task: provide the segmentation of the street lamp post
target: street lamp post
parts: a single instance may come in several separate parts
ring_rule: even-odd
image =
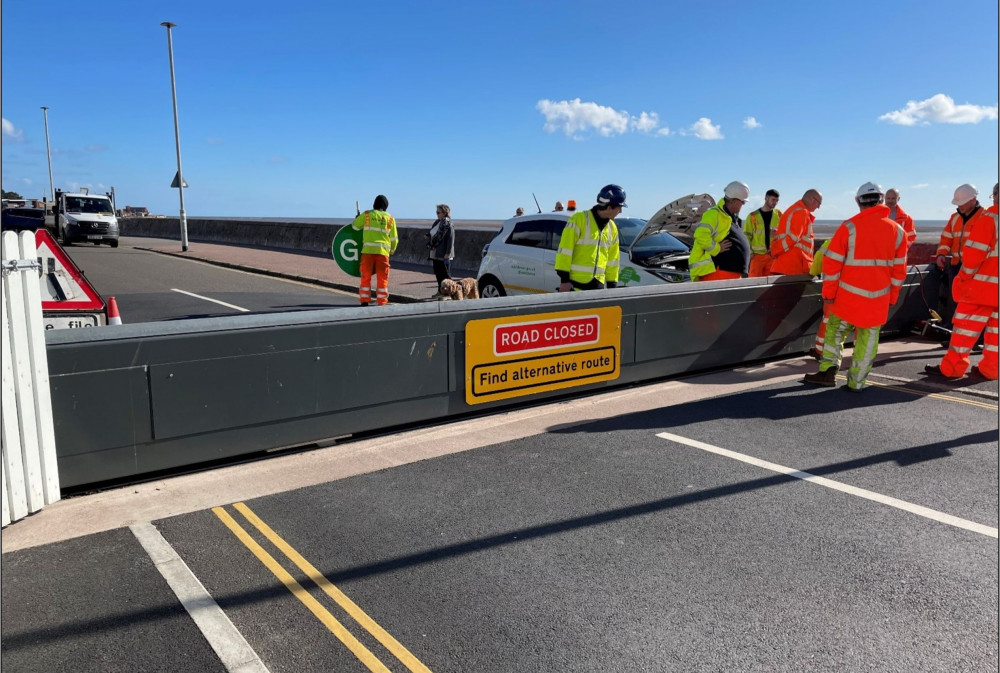
[[[181,235],[182,251],[188,251],[187,223],[184,202],[184,182],[182,174],[177,101],[171,29],[177,25],[170,22],[163,22],[159,25],[166,27],[167,31],[172,93],[175,137],[177,161],[177,172],[176,181],[179,192],[180,210],[179,216],[181,229]]]
[[[54,190],[52,170],[50,145],[49,138],[49,131],[47,119],[47,110],[50,109],[46,106],[41,106],[43,113],[45,130],[48,165],[48,169],[50,188],[50,200],[54,202]]]

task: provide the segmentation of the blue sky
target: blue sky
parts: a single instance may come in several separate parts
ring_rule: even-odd
[[[630,216],[647,217],[667,202],[690,192],[719,194],[735,178],[749,183],[754,207],[773,186],[787,207],[812,186],[825,193],[818,219],[842,219],[856,212],[852,193],[868,179],[902,190],[902,206],[917,220],[947,218],[953,188],[966,181],[978,185],[985,204],[998,172],[998,6],[996,1],[768,2],[455,2],[279,3],[177,0],[144,2],[3,0],[2,9],[2,182],[5,189],[36,197],[49,193],[42,106],[47,105],[55,187],[115,188],[120,205],[145,205],[154,213],[177,214],[177,191],[169,187],[176,165],[166,30],[159,23],[172,21],[187,214],[191,216],[347,217],[382,192],[399,218],[433,218],[435,203],[449,203],[456,219],[504,219],[520,206],[533,211],[533,191],[546,211],[571,197],[587,208],[602,185],[613,181],[627,189]]]

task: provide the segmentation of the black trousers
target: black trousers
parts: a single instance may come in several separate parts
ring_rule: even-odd
[[[450,264],[451,260],[446,260],[432,259],[433,269],[439,286],[444,279],[450,278]]]

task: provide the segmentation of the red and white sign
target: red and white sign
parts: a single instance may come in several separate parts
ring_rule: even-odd
[[[87,311],[100,311],[104,309],[105,302],[65,251],[55,241],[47,230],[39,229],[35,234],[38,261],[41,265],[40,288],[43,311],[65,309]]]
[[[600,317],[595,314],[568,318],[499,325],[494,328],[494,354],[498,356],[557,348],[565,346],[575,346],[596,343],[600,336]]]

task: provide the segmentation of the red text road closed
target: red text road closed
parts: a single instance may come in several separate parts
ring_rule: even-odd
[[[500,325],[494,328],[494,354],[501,355],[541,350],[573,345],[596,343],[600,335],[600,318],[596,314],[571,318],[532,322]]]

